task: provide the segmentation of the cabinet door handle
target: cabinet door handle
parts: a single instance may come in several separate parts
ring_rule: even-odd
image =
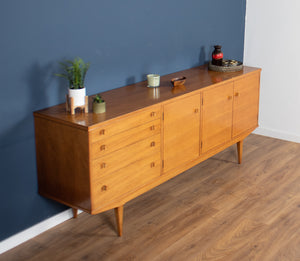
[[[101,191],[107,191],[107,187],[108,186],[104,185],[101,187]]]
[[[196,107],[194,110],[195,113],[198,113],[199,111],[198,107],[197,109]]]
[[[151,112],[150,116],[152,117],[156,116],[156,112]]]
[[[155,167],[155,162],[153,162],[150,164],[151,168]]]
[[[104,151],[106,149],[106,145],[101,145],[100,148],[101,151]]]
[[[150,130],[155,130],[155,126],[154,125],[150,127]]]
[[[236,92],[238,93],[235,93],[236,98],[237,97],[240,96],[240,93]]]
[[[228,96],[228,100],[231,100],[232,98],[232,96]]]
[[[105,129],[101,129],[103,130],[100,130],[99,134],[101,135],[105,135]]]
[[[101,165],[101,169],[106,168],[106,163],[102,163]]]
[[[155,146],[155,142],[153,142],[155,141],[151,142],[150,146],[153,147]]]

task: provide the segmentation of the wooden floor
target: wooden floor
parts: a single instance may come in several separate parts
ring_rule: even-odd
[[[212,260],[241,261],[246,260],[273,261],[280,260],[295,261],[300,260],[300,144],[283,141],[251,134],[244,142],[244,153],[242,166],[236,163],[237,154],[235,145],[232,147],[162,185],[135,199],[125,205],[124,234],[122,238],[117,237],[114,213],[110,211],[93,216],[84,213],[79,215],[77,219],[72,219],[1,255],[0,260],[52,260],[110,260],[134,260],[151,261],[160,260],[167,261]]]

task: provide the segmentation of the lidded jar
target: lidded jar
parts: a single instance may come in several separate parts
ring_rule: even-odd
[[[221,50],[222,46],[220,45],[215,45],[214,48],[215,48],[212,54],[212,63],[213,65],[222,66],[223,60],[223,54]]]

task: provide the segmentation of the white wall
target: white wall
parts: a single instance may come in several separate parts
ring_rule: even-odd
[[[245,37],[244,64],[262,68],[260,100],[260,112],[259,119],[260,127],[256,132],[264,135],[300,142],[300,14],[300,0],[247,0],[246,16]]]

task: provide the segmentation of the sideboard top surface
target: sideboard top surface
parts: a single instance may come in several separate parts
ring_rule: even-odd
[[[154,105],[185,94],[217,84],[221,84],[233,78],[242,77],[246,74],[260,70],[259,68],[250,67],[244,66],[243,70],[236,72],[225,72],[227,73],[209,71],[206,65],[196,67],[166,75],[161,77],[159,88],[148,88],[146,81],[140,82],[101,93],[102,98],[106,101],[106,113],[94,114],[92,111],[92,96],[89,97],[89,113],[84,113],[78,112],[74,115],[72,115],[66,111],[64,103],[34,112],[34,115],[38,117],[43,117],[52,120],[61,122],[70,125],[74,125],[80,128],[86,129],[92,126],[138,110],[149,106]],[[180,87],[174,89],[170,79],[183,76],[187,77],[184,88]]]

